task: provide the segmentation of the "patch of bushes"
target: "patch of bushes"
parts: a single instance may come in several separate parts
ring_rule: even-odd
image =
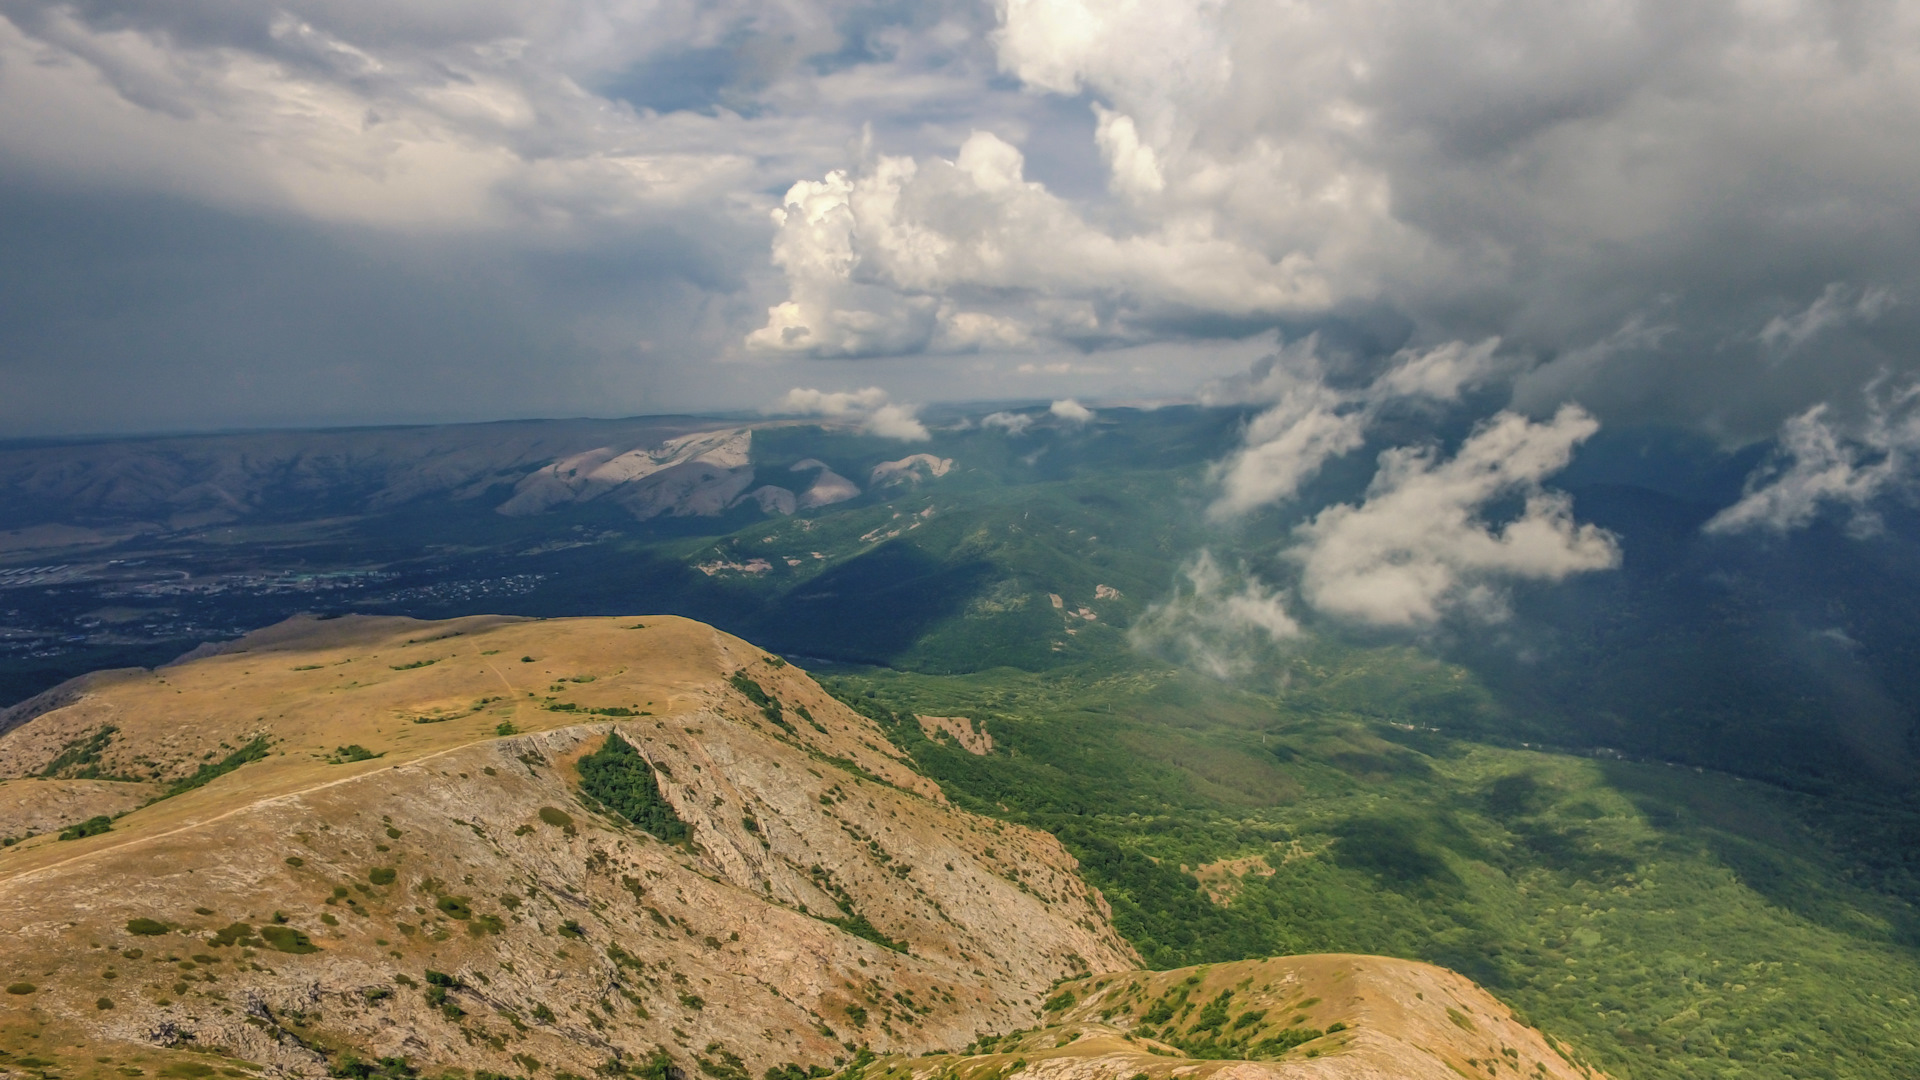
[[[28,982],[21,981],[10,984],[6,988],[6,992],[11,995],[21,996],[33,994],[38,989],[36,985]]]
[[[906,942],[889,938],[877,928],[861,913],[855,912],[839,918],[825,918],[821,919],[853,935],[903,954],[908,952],[908,946]]]
[[[50,778],[58,776],[65,770],[73,770],[69,778],[78,779],[100,779],[99,759],[117,731],[115,726],[106,726],[88,735],[71,740],[38,775]]]
[[[652,766],[632,745],[618,735],[610,734],[600,749],[580,759],[577,764],[582,791],[649,834],[669,843],[686,841],[692,831],[662,794]]]
[[[259,934],[269,947],[277,951],[294,954],[305,954],[321,951],[304,933],[294,928],[283,925],[271,925],[260,929]]]
[[[72,840],[103,834],[111,830],[112,819],[105,815],[97,815],[64,830],[58,835],[58,839],[63,841]]]
[[[126,931],[137,936],[157,936],[167,934],[171,928],[166,924],[153,919],[143,917],[130,920],[125,924]]]
[[[208,944],[215,947],[239,946],[246,947],[259,947],[263,941],[255,935],[254,927],[244,922],[234,922],[218,931],[208,940]]]
[[[549,806],[542,806],[538,812],[539,819],[545,824],[571,830],[574,826],[574,819],[567,813],[557,808]]]
[[[464,1015],[464,1011],[450,999],[450,991],[462,985],[457,978],[448,974],[428,969],[424,973],[426,983],[425,999],[432,1006],[439,1008],[446,1018],[452,1020]]]
[[[384,752],[374,752],[359,744],[352,744],[345,746],[337,747],[333,753],[328,759],[328,763],[333,764],[351,763],[377,759],[384,756]]]
[[[193,774],[173,783],[162,797],[172,797],[205,785],[215,779],[237,769],[245,764],[262,759],[267,755],[270,744],[265,735],[259,735],[252,740],[217,763],[202,764]]]
[[[369,870],[368,877],[370,882],[375,885],[386,886],[394,883],[397,876],[397,869],[389,867],[379,867]]]
[[[784,1063],[768,1068],[763,1075],[763,1080],[815,1080],[832,1075],[832,1070],[824,1066],[816,1065],[804,1067],[794,1063]]]
[[[782,705],[777,698],[770,694],[756,681],[747,675],[744,669],[733,674],[729,679],[730,684],[757,707],[768,721],[790,734],[795,734],[794,726],[784,718]]]
[[[410,1065],[404,1057],[382,1057],[370,1062],[361,1059],[349,1051],[329,1066],[329,1076],[343,1080],[411,1080],[418,1076],[418,1069]]]

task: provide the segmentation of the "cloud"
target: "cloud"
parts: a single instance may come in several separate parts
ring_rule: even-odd
[[[1244,570],[1231,574],[1221,568],[1209,551],[1203,550],[1180,570],[1185,583],[1177,583],[1172,598],[1151,606],[1128,632],[1134,647],[1189,665],[1219,678],[1235,678],[1254,670],[1270,659],[1275,646],[1301,636],[1301,627],[1286,610],[1284,594],[1270,589]]]
[[[1257,362],[1246,377],[1219,382],[1201,394],[1207,404],[1274,402],[1249,423],[1241,449],[1214,470],[1222,493],[1209,509],[1213,518],[1229,518],[1291,499],[1330,460],[1358,450],[1383,407],[1395,402],[1448,403],[1458,401],[1462,393],[1515,366],[1498,355],[1499,340],[1489,339],[1473,344],[1455,341],[1424,350],[1402,350],[1393,357],[1387,370],[1367,384],[1345,391],[1329,385],[1317,338],[1308,336]]]
[[[777,227],[772,259],[788,280],[788,299],[770,308],[766,324],[745,337],[750,349],[825,357],[855,357],[1018,348],[1040,341],[1124,341],[1146,335],[1139,320],[1183,310],[1272,316],[1324,307],[1332,297],[1306,257],[1289,254],[1276,259],[1233,239],[1179,227],[1114,235],[1086,222],[1073,206],[1024,176],[1023,153],[991,132],[973,131],[952,160],[878,156],[854,173],[841,170],[793,185],[771,217]]]
[[[996,427],[1004,429],[1011,438],[1023,435],[1034,424],[1034,419],[1031,415],[1002,411],[998,411],[983,417],[980,422],[983,427]]]
[[[1612,420],[1674,420],[1734,441],[1758,437],[1883,370],[1909,376],[1919,362],[1920,286],[1920,112],[1920,23],[1905,4],[1624,1],[1563,12],[1453,0],[1278,5],[1247,0],[930,0],[915,5],[848,0],[617,0],[234,4],[205,0],[9,0],[0,6],[0,173],[10,183],[114,206],[158,199],[336,245],[344,254],[316,291],[350,292],[357,260],[505,325],[505,338],[559,343],[464,390],[479,413],[745,406],[813,360],[928,356],[914,391],[923,400],[974,393],[972,357],[1096,368],[1118,352],[1320,330],[1368,366],[1412,345],[1490,340],[1541,365],[1515,404],[1538,416],[1574,399]],[[299,416],[307,373],[345,355],[400,372],[330,383],[336,418],[375,414],[436,409],[442,361],[417,345],[448,326],[352,318],[355,341],[301,350],[279,316],[303,302],[291,289],[221,329],[287,388],[275,407]],[[91,280],[154,264],[187,327],[227,318],[246,257],[157,238],[129,255],[79,216],[49,243]],[[69,346],[33,377],[55,409],[83,427],[93,388],[150,365],[134,406],[170,374],[195,379],[194,347],[154,360],[159,321],[86,318],[87,349]],[[43,356],[36,312],[0,313],[0,357]],[[1120,366],[1034,395],[1094,397],[1130,375]],[[208,397],[206,423],[259,404],[259,393]],[[1595,348],[1634,320],[1664,332]]]
[[[789,206],[775,253],[788,293],[750,340],[755,348],[821,356],[874,356],[1122,344],[1338,322],[1356,312],[1392,312],[1422,341],[1503,341],[1549,371],[1529,385],[1537,412],[1580,399],[1615,413],[1712,426],[1725,438],[1755,435],[1870,365],[1913,370],[1920,323],[1869,334],[1869,312],[1920,286],[1920,210],[1907,195],[1920,154],[1920,117],[1897,103],[1920,96],[1919,20],[1816,0],[1782,6],[1715,4],[1686,11],[1644,0],[1549,19],[1525,8],[1393,0],[1363,6],[1259,4],[1245,0],[999,0],[992,44],[999,69],[1065,108],[1084,107],[1103,199],[1041,175],[1025,159],[1057,149],[986,124],[933,153],[865,150],[823,181],[836,189],[831,237]],[[1827,372],[1769,381],[1751,378],[1752,361],[1814,339],[1846,346]],[[1780,314],[1773,299],[1842,279],[1880,282],[1800,313]],[[1660,330],[1595,346],[1633,324]],[[1374,343],[1382,355],[1406,344],[1406,335]]]
[[[1053,401],[1049,409],[1050,414],[1072,426],[1079,426],[1091,422],[1096,415],[1094,411],[1082,405],[1076,400],[1070,398]]]
[[[1708,521],[1703,530],[1710,534],[1731,534],[1750,531],[1788,532],[1811,523],[1826,505],[1838,506],[1849,512],[1849,531],[1858,536],[1877,532],[1881,523],[1871,504],[1883,496],[1912,485],[1916,457],[1920,459],[1920,381],[1897,386],[1878,381],[1866,389],[1867,418],[1851,435],[1830,417],[1831,407],[1823,402],[1784,422],[1778,439],[1775,460],[1749,477],[1743,497]]]
[[[862,433],[902,441],[928,441],[931,433],[916,416],[918,406],[891,403],[889,394],[878,386],[852,391],[829,392],[816,389],[795,387],[789,390],[779,403],[767,410],[774,413],[823,417],[854,422]]]
[[[1825,331],[1854,322],[1873,322],[1895,302],[1891,291],[1884,288],[1855,290],[1843,283],[1827,284],[1820,297],[1803,310],[1769,319],[1756,337],[1769,352],[1783,356],[1797,351]]]
[[[1440,460],[1433,451],[1407,447],[1386,450],[1362,504],[1329,506],[1296,530],[1301,542],[1288,555],[1301,566],[1300,593],[1307,603],[1323,613],[1377,627],[1416,628],[1434,623],[1451,610],[1497,619],[1505,612],[1499,589],[1506,580],[1557,582],[1573,574],[1617,567],[1621,555],[1615,537],[1598,527],[1574,523],[1570,498],[1544,488],[1543,480],[1566,466],[1575,447],[1599,429],[1596,420],[1570,404],[1544,424],[1510,413],[1499,414],[1477,428],[1450,460]],[[1497,525],[1484,519],[1491,505],[1519,500],[1519,515]]]

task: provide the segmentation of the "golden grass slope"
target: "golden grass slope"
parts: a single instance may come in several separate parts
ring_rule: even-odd
[[[967,1056],[883,1057],[867,1068],[862,1080],[991,1080],[1015,1074],[1027,1080],[1114,1080],[1144,1076],[1152,1080],[1450,1080],[1511,1077],[1545,1080],[1605,1080],[1571,1049],[1549,1041],[1467,978],[1433,965],[1383,957],[1329,954],[1242,961],[1162,972],[1113,973],[1066,982],[1048,1002],[1046,1026],[991,1041],[986,1053]],[[1267,1043],[1259,1061],[1191,1058],[1172,1044],[1208,1035],[1208,1006],[1218,1003],[1218,1031],[1255,1047]]]
[[[115,730],[88,769],[172,784],[260,736],[272,747],[264,759],[117,819],[110,833],[66,842],[45,835],[0,851],[0,978],[17,991],[0,998],[0,1070],[39,1060],[63,1077],[202,1067],[317,1077],[348,1055],[405,1057],[423,1070],[585,1075],[665,1048],[681,1068],[759,1073],[778,1062],[831,1063],[856,1043],[909,1054],[1031,1021],[1047,985],[1064,976],[1136,963],[1068,856],[1050,836],[954,811],[868,721],[835,702],[801,672],[736,639],[683,619],[359,620],[283,623],[221,653],[95,688],[0,737],[0,773],[31,776],[107,727]],[[591,810],[576,797],[570,763],[617,731],[659,767],[662,791],[693,829],[692,843],[672,846]],[[818,723],[776,727],[726,681],[742,668],[792,711],[803,705]],[[905,953],[852,935],[816,916],[842,916],[840,897]],[[381,756],[354,762],[337,751],[356,745]],[[434,991],[429,970],[452,981]]]

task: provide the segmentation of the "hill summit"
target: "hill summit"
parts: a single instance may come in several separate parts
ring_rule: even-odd
[[[838,1072],[873,1077],[1213,1075],[1440,1076],[1502,1069],[1538,1076],[1591,1075],[1460,976],[1420,965],[1362,957],[1294,959],[1147,974],[1066,851],[1048,834],[957,810],[876,727],[780,658],[699,623],[671,617],[547,620],[480,617],[433,623],[397,618],[296,619],[159,669],[96,673],[13,709],[0,724],[0,837],[0,1073],[61,1077],[224,1076],[578,1078],[586,1075],[796,1080]]]

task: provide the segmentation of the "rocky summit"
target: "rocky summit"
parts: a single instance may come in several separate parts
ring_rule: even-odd
[[[886,1077],[1294,1076],[1597,1075],[1458,975],[1424,965],[1365,957],[1302,957],[1146,973],[1071,857],[1051,835],[956,809],[871,720],[832,697],[796,666],[696,621],[646,616],[590,619],[296,619],[157,669],[98,673],[21,704],[0,721],[0,979],[0,1076],[580,1078],[588,1075],[793,1080],[839,1073]]]

